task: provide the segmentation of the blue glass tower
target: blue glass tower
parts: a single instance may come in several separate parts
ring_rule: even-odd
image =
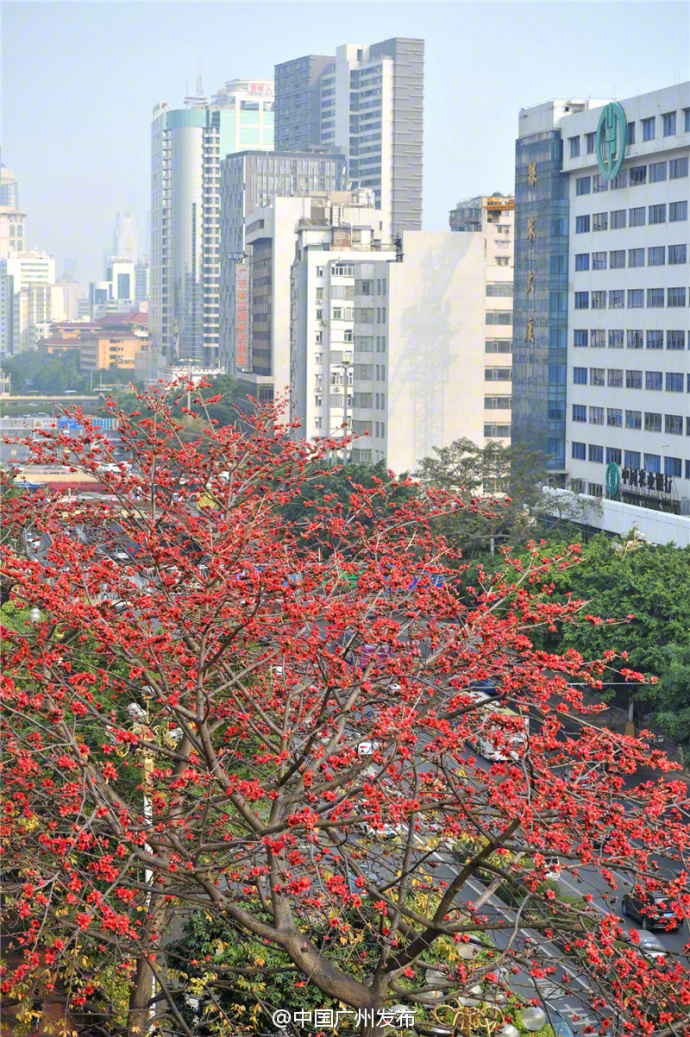
[[[562,173],[562,143],[560,130],[549,129],[519,138],[516,143],[513,377],[512,442],[540,450],[547,458],[547,466],[557,484],[563,484],[565,463],[568,241],[568,177]]]

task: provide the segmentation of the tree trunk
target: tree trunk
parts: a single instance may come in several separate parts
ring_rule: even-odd
[[[142,1037],[147,1033],[150,1009],[150,1002],[153,990],[153,972],[147,959],[142,956],[137,959],[136,971],[134,983],[130,996],[127,1029],[128,1037]]]

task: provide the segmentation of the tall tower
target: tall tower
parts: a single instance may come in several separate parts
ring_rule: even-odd
[[[5,206],[14,210],[19,210],[18,184],[15,175],[2,163],[0,170],[0,205]]]
[[[136,262],[138,257],[138,234],[136,226],[135,214],[131,212],[117,213],[113,238],[113,256]]]
[[[276,66],[276,142],[281,151],[299,146],[303,151],[309,144],[341,148],[348,160],[348,174],[353,188],[364,187],[374,191],[377,206],[381,209],[389,237],[397,236],[405,230],[421,230],[423,115],[424,41],[419,39],[394,38],[372,45],[347,44],[338,48],[333,58],[311,55]]]
[[[227,155],[243,149],[271,150],[273,146],[274,82],[265,80],[231,80],[208,101],[199,80],[196,93],[186,99],[187,108],[173,109],[165,101],[154,107],[152,129],[152,167],[150,325],[153,342],[169,357],[192,358],[211,366],[218,366],[220,245],[220,161]]]

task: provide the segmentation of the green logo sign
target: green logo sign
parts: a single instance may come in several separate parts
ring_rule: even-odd
[[[625,115],[622,106],[617,102],[611,102],[604,107],[599,122],[596,135],[596,151],[599,168],[603,177],[608,181],[613,180],[620,170],[624,158],[627,135],[627,128]]]
[[[607,465],[606,472],[606,486],[609,497],[613,498],[618,494],[620,487],[620,470],[618,465],[612,461]]]

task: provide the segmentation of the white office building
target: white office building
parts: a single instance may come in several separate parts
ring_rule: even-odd
[[[588,524],[617,533],[627,533],[634,522],[651,540],[690,543],[690,353],[688,309],[688,224],[690,136],[690,82],[620,101],[561,100],[521,111],[516,168],[516,254],[513,437],[542,446],[555,458],[563,482],[583,496]]]
[[[131,212],[117,212],[113,238],[113,255],[136,263],[138,256],[138,235],[135,214]]]
[[[490,230],[461,233],[404,232],[398,246],[377,238],[374,231],[343,218],[300,226],[292,275],[291,350],[292,419],[302,422],[298,435],[311,440],[342,435],[344,425],[356,437],[346,451],[351,460],[370,464],[382,461],[398,473],[413,471],[422,458],[464,436],[481,445],[491,439],[510,440],[510,337],[512,268],[496,264],[497,225],[511,227],[510,199],[505,199]],[[483,213],[479,224],[490,222]]]
[[[26,290],[35,285],[44,287],[55,286],[55,259],[43,251],[28,251],[11,252],[7,257],[0,259],[0,353],[4,356],[14,355],[31,346],[31,336],[30,329],[34,311],[43,313],[42,304],[39,300],[33,308]]]

